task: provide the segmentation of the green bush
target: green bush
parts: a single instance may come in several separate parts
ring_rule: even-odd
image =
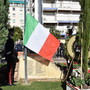
[[[73,64],[73,68],[78,68],[81,67],[77,64]]]
[[[89,73],[86,75],[85,82],[89,87],[90,85],[90,75]]]
[[[76,77],[72,76],[70,81],[71,81],[72,84],[76,86],[82,86],[80,85],[85,84],[85,82],[82,78],[82,81],[80,77]]]

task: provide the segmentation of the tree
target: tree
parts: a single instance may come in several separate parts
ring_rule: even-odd
[[[0,57],[1,59],[2,50],[5,43],[7,39],[8,31],[8,20],[9,6],[9,0],[0,0]]]
[[[83,52],[83,58],[82,56],[83,60],[83,69],[84,75],[86,78],[88,66],[88,53],[90,46],[90,0],[80,0],[81,9],[80,22],[80,26],[79,24],[80,28],[80,33],[81,31],[80,36],[80,37],[82,40],[81,44]],[[83,32],[82,29],[81,28],[83,28]],[[82,25],[83,25],[83,26],[82,27]]]
[[[21,29],[18,27],[14,27],[14,38],[13,36],[14,41],[22,40],[23,38],[23,34],[22,29]]]

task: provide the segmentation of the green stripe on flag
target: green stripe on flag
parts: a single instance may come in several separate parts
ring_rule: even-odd
[[[25,46],[27,42],[31,35],[35,29],[37,25],[39,22],[34,19],[30,14],[27,14],[26,17],[26,23],[24,35],[24,44]]]

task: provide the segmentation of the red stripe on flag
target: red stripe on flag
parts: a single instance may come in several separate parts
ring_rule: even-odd
[[[52,58],[58,48],[60,44],[59,40],[57,38],[56,40],[56,36],[55,38],[52,34],[49,34],[49,35],[43,46],[38,54],[51,61]]]

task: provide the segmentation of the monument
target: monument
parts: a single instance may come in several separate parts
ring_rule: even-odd
[[[27,56],[27,76],[28,80],[48,80],[52,81],[55,80],[59,80],[59,82],[62,78],[63,80],[63,74],[61,70],[60,71],[59,67],[58,67],[53,63],[55,62],[50,62],[47,60],[37,55],[35,56]],[[18,57],[20,61],[19,60],[18,74],[18,80],[24,80],[25,76],[25,68],[24,57],[22,53],[21,55],[18,56],[20,57]]]

